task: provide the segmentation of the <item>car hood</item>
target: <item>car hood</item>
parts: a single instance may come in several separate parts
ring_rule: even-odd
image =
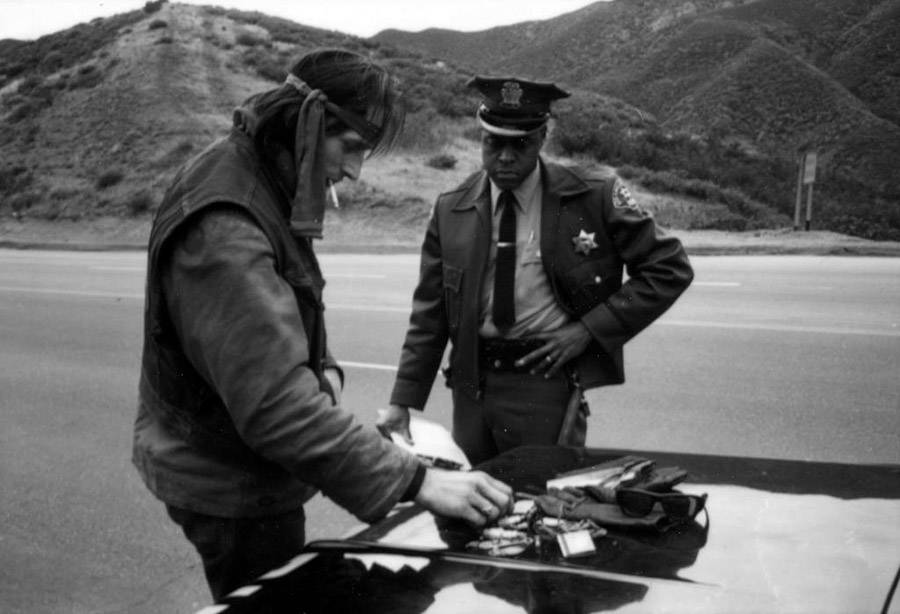
[[[317,594],[324,596],[323,608],[377,612],[762,612],[886,612],[900,561],[900,466],[843,464],[630,451],[529,447],[504,454],[480,467],[519,490],[540,488],[555,474],[630,454],[655,460],[660,465],[676,465],[690,471],[690,480],[678,487],[681,491],[708,495],[707,510],[696,521],[662,533],[615,529],[596,541],[596,554],[564,560],[553,542],[509,560],[465,553],[464,544],[475,536],[470,526],[441,519],[412,505],[396,509],[389,517],[341,542],[314,542],[301,557],[261,581],[259,595],[273,596],[287,587],[315,583]],[[307,611],[318,611],[306,593],[301,600]]]

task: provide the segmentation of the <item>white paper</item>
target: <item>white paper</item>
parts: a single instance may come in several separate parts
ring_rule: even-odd
[[[412,446],[405,441],[402,436],[396,433],[391,433],[392,441],[400,447],[418,455],[438,459],[452,461],[461,465],[462,470],[467,471],[471,469],[471,465],[464,453],[453,440],[449,431],[441,425],[431,421],[413,416],[410,419],[410,431],[414,442]]]

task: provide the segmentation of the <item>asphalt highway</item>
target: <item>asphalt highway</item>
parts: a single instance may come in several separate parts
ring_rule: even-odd
[[[55,252],[0,250],[0,601],[2,612],[192,612],[209,599],[193,552],[140,481],[130,462],[130,443],[137,385],[145,255],[139,252]],[[626,385],[588,393],[591,407],[588,445],[861,463],[900,463],[900,258],[786,256],[693,257],[697,280],[675,307],[626,347]],[[417,273],[417,256],[327,255],[321,259],[328,282],[326,297],[330,342],[348,377],[344,403],[366,423],[374,422],[376,409],[387,403]],[[320,496],[308,507],[309,537],[340,536],[358,522]],[[449,426],[450,397],[438,376],[425,416]]]

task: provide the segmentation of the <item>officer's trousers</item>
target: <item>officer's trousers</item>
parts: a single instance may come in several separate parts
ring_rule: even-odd
[[[502,452],[523,445],[556,445],[567,407],[573,394],[573,389],[567,376],[561,373],[552,378],[511,371],[483,370],[482,399],[475,399],[457,389],[453,390],[453,437],[473,466]],[[584,446],[586,432],[586,416],[580,410],[573,426],[566,439],[565,445]]]

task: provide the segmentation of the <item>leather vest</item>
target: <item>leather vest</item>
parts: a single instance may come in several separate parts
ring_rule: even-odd
[[[322,299],[323,279],[309,240],[293,238],[287,226],[290,198],[258,156],[251,139],[234,129],[229,136],[216,142],[181,169],[166,194],[156,215],[149,240],[144,325],[144,340],[139,394],[148,411],[166,430],[208,453],[242,458],[256,464],[272,464],[256,454],[241,440],[219,396],[195,370],[184,353],[168,316],[162,289],[161,261],[172,238],[183,223],[198,211],[211,206],[236,206],[249,213],[267,237],[274,251],[277,271],[292,286],[309,344],[310,367],[317,375],[324,391],[332,392],[327,380],[323,375],[326,347]]]

